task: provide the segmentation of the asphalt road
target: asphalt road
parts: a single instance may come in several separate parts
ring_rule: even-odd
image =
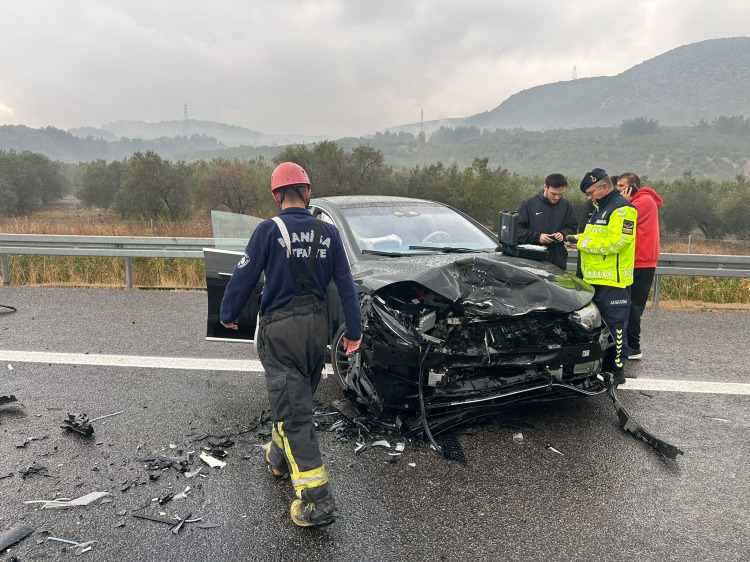
[[[492,423],[462,429],[458,436],[468,459],[467,466],[447,461],[425,446],[408,448],[396,464],[386,464],[387,451],[373,448],[355,457],[353,441],[337,441],[335,431],[318,434],[339,506],[339,522],[323,530],[298,529],[286,515],[293,496],[290,484],[269,478],[259,445],[268,440],[255,431],[239,434],[228,451],[227,466],[190,481],[170,468],[156,482],[136,459],[154,451],[173,456],[170,445],[199,452],[199,436],[233,434],[255,425],[254,419],[268,406],[262,378],[258,374],[226,371],[132,368],[28,363],[0,364],[0,394],[15,394],[23,404],[0,407],[0,478],[0,500],[0,531],[18,520],[38,531],[0,556],[0,560],[66,559],[74,556],[64,545],[43,540],[47,535],[78,541],[96,540],[93,550],[82,556],[96,561],[125,560],[173,561],[196,560],[591,560],[747,560],[750,556],[750,395],[621,390],[621,398],[639,423],[686,452],[673,463],[621,431],[607,396],[519,408]],[[18,307],[18,313],[0,316],[0,351],[25,350],[56,352],[238,359],[253,358],[250,346],[205,342],[205,294],[1,287],[0,302]],[[748,383],[750,314],[647,311],[644,320],[644,360],[630,364],[638,378]],[[176,537],[167,525],[133,518],[132,511],[171,491],[181,491],[190,485],[189,498],[145,511],[184,516],[187,512],[222,527],[204,530],[191,523]],[[42,510],[23,501],[61,497],[75,498],[96,490],[113,492],[111,503],[67,510]],[[92,441],[63,433],[58,426],[67,411],[85,411],[92,417],[120,410],[125,413],[97,423]],[[324,403],[339,396],[332,379],[324,381],[317,397]],[[18,472],[36,463],[47,467],[51,476],[22,477]],[[122,493],[119,488],[126,479],[144,482]],[[40,437],[20,449],[14,445],[27,437]],[[514,443],[513,433],[523,432],[524,444]],[[561,456],[546,449],[548,441],[565,454]]]

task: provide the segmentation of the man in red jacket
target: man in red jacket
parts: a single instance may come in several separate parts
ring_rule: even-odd
[[[635,206],[638,213],[636,228],[635,260],[633,282],[631,289],[631,304],[627,329],[627,336],[629,359],[642,359],[642,354],[640,343],[641,319],[651,287],[654,278],[655,270],[659,257],[660,241],[658,215],[658,208],[662,206],[664,200],[649,187],[641,187],[640,179],[635,173],[627,172],[619,176],[617,183],[617,188],[624,197]]]

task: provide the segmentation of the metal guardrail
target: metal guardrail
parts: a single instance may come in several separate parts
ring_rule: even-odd
[[[8,254],[124,257],[127,287],[132,289],[132,257],[166,258],[170,257],[203,259],[203,248],[214,248],[214,238],[140,237],[0,234],[0,256],[3,284],[10,284]],[[658,308],[659,303],[661,279],[664,275],[750,278],[750,256],[694,254],[673,254],[663,253],[660,257],[656,270],[654,289],[654,308]],[[568,270],[576,271],[577,252],[571,251],[568,257]]]
[[[684,254],[662,253],[656,267],[654,285],[654,309],[658,309],[659,303],[662,276],[732,277],[737,278],[750,278],[750,256],[736,255]],[[567,269],[574,272],[577,268],[577,251],[570,251],[568,257]]]
[[[4,284],[10,284],[10,271],[8,258],[9,254],[32,255],[84,256],[123,257],[125,261],[126,287],[133,288],[132,271],[132,257],[159,258],[186,258],[203,259],[203,248],[214,247],[214,238],[145,237],[99,236],[4,234],[0,234],[0,262],[2,269],[2,279]]]

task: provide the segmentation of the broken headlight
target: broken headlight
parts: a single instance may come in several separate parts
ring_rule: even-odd
[[[571,320],[586,330],[590,331],[601,326],[602,322],[601,315],[594,303],[590,303],[589,305],[571,314]]]

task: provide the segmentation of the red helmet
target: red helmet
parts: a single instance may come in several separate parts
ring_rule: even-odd
[[[276,190],[284,186],[305,184],[309,188],[311,185],[308,175],[302,167],[292,162],[285,162],[278,165],[272,173],[271,184],[272,193]]]

